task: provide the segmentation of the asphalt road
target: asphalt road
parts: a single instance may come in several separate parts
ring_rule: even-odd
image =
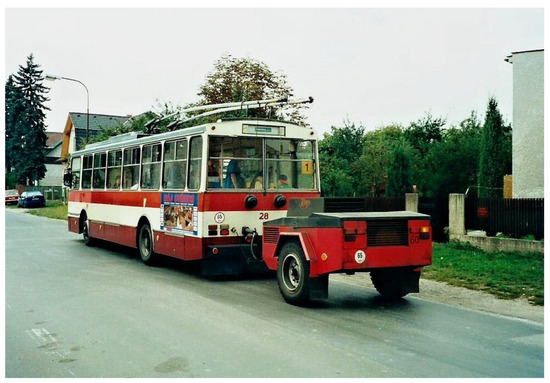
[[[284,302],[273,277],[211,280],[200,277],[192,267],[177,261],[167,261],[163,267],[152,268],[144,266],[132,250],[105,244],[95,247],[86,247],[79,236],[67,232],[66,222],[36,217],[7,209],[5,217],[5,373],[7,378],[106,377],[274,377],[393,377],[446,377],[450,378],[523,377],[544,377],[544,328],[542,324],[521,320],[516,320],[428,301],[409,296],[395,303],[384,302],[373,289],[331,280],[328,300],[307,308],[294,307]]]

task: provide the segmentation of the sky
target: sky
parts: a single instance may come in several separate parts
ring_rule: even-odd
[[[315,101],[305,113],[308,121],[321,135],[347,123],[363,126],[368,131],[392,124],[406,125],[430,115],[447,119],[447,126],[456,126],[474,111],[483,119],[489,98],[494,96],[506,121],[512,122],[513,66],[503,60],[513,52],[544,48],[544,9],[540,2],[527,2],[529,8],[518,8],[520,3],[502,8],[444,8],[416,7],[366,8],[358,2],[342,2],[319,8],[289,6],[285,8],[258,8],[253,5],[225,8],[207,5],[203,8],[189,7],[161,7],[162,1],[133,8],[109,6],[100,1],[94,8],[45,7],[5,8],[5,79],[24,65],[31,52],[44,73],[76,79],[85,84],[89,91],[91,114],[135,115],[157,107],[159,102],[182,106],[199,100],[198,91],[216,61],[226,54],[260,60],[272,70],[285,75],[297,98],[313,97]],[[50,88],[46,123],[48,131],[63,131],[69,112],[86,112],[86,90],[81,84],[64,80],[43,83]],[[49,2],[30,2],[43,7]],[[21,6],[22,2],[13,2],[12,7]]]

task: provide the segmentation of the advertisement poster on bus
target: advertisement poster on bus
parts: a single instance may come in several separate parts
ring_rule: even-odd
[[[161,203],[161,230],[177,233],[178,232],[196,235],[198,234],[198,198],[196,194],[163,193]]]

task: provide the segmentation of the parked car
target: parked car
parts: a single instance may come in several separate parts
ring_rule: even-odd
[[[23,208],[32,207],[45,207],[46,203],[43,194],[39,191],[25,191],[20,195],[18,202],[18,207],[25,207]]]
[[[14,189],[10,190],[6,190],[5,193],[5,204],[7,205],[14,204],[14,205],[18,203],[19,195],[18,191]]]

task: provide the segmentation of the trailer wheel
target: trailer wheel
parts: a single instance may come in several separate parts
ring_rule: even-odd
[[[89,221],[86,214],[82,214],[84,215],[81,218],[81,229],[84,242],[86,246],[92,246],[94,243],[94,238],[90,236],[89,223]]]
[[[370,272],[371,276],[371,280],[374,286],[381,296],[387,299],[392,299],[390,300],[401,298],[412,292],[418,292],[418,284],[420,273],[410,269],[398,268],[393,269],[385,269],[373,270]]]
[[[138,248],[140,256],[142,260],[146,265],[153,266],[158,262],[158,255],[154,252],[153,243],[153,236],[152,231],[148,223],[144,223],[144,224],[140,226],[138,236]]]
[[[285,243],[278,253],[278,257],[277,278],[280,291],[284,299],[289,303],[297,305],[303,304],[309,300],[310,279],[309,274],[309,264],[306,259],[303,250],[298,242],[293,241]]]

